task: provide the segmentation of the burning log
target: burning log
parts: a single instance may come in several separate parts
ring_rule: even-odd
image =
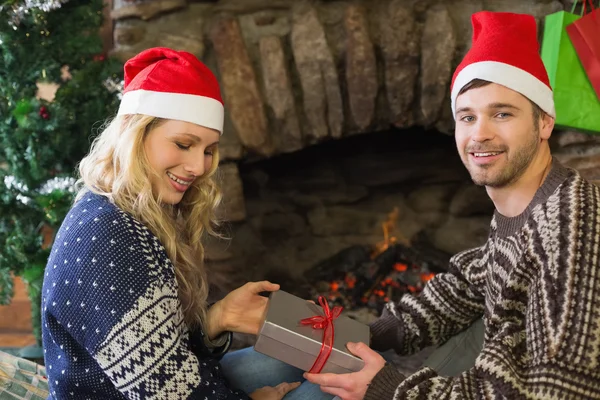
[[[307,272],[306,278],[313,282],[321,282],[314,285],[313,296],[325,295],[331,303],[343,306],[348,309],[353,309],[366,306],[380,311],[384,304],[391,300],[396,301],[403,295],[409,293],[418,294],[423,288],[426,282],[434,276],[437,271],[428,264],[420,259],[419,254],[413,249],[398,243],[389,247],[383,252],[374,258],[353,258],[344,260],[344,256],[360,254],[357,247],[348,248],[317,265]]]
[[[319,263],[305,273],[305,277],[310,281],[327,281],[343,279],[344,275],[350,272],[357,271],[362,264],[370,260],[371,248],[367,246],[354,245],[343,250],[331,257]]]
[[[396,208],[383,225],[384,240],[372,247],[366,246],[352,246],[319,263],[305,273],[305,277],[309,282],[313,282],[313,297],[324,295],[333,304],[340,305],[350,310],[366,306],[379,312],[388,301],[396,301],[405,294],[417,294],[421,292],[426,283],[439,272],[445,270],[449,256],[425,246],[425,241],[419,239],[413,247],[407,239],[397,240],[398,235],[393,235],[396,220],[399,214]]]

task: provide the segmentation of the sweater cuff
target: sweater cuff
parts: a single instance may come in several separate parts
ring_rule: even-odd
[[[213,339],[210,339],[208,335],[206,334],[205,333],[203,337],[204,343],[209,350],[211,350],[222,347],[226,344],[229,338],[229,332],[225,331]]]
[[[398,349],[403,342],[404,338],[404,335],[402,327],[402,322],[396,318],[393,314],[384,312],[384,314],[377,320],[370,325],[371,337],[371,342],[370,347],[377,351],[385,351],[391,348]]]
[[[227,331],[224,332],[215,339],[219,342],[214,341],[216,340],[210,341],[207,335],[204,335],[204,342],[207,347],[213,358],[221,358],[224,354],[228,352],[231,346],[232,342],[232,332]],[[210,345],[206,343],[210,343]]]
[[[397,369],[396,367],[391,364],[387,363],[378,373],[374,378],[370,384],[365,395],[364,400],[382,400],[393,399],[396,391],[398,387],[405,378]]]

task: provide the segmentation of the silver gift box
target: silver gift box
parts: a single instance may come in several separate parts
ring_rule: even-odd
[[[270,294],[263,324],[254,347],[259,352],[306,371],[310,370],[321,350],[323,335],[323,329],[315,329],[310,325],[303,325],[299,322],[303,319],[325,314],[323,309],[317,305],[283,291],[279,290]],[[370,341],[370,330],[368,326],[345,316],[341,314],[334,322],[334,344],[327,362],[321,372],[326,373],[348,373],[357,371],[363,368],[364,362],[359,358],[351,354],[346,347],[347,342],[362,342],[368,345]]]

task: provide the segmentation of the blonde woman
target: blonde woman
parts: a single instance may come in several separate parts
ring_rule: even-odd
[[[331,399],[315,385],[301,382],[303,372],[248,349],[227,354],[233,331],[257,334],[266,301],[258,292],[278,290],[278,285],[267,282],[248,283],[211,306],[207,305],[208,286],[203,264],[202,236],[214,233],[215,220],[214,211],[220,200],[220,193],[213,177],[218,165],[218,145],[223,125],[223,106],[217,81],[209,69],[191,54],[163,48],[153,48],[140,53],[125,64],[125,88],[118,114],[95,141],[89,153],[80,163],[81,189],[73,206],[56,235],[46,269],[43,291],[43,341],[51,398],[64,399],[247,399]]]

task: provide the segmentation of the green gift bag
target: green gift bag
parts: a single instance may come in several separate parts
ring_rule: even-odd
[[[546,15],[542,44],[541,55],[549,75],[550,83],[553,89],[556,112],[556,127],[564,129],[575,129],[600,135],[600,103],[573,46],[565,28],[574,21],[578,20],[582,16],[563,11]]]

